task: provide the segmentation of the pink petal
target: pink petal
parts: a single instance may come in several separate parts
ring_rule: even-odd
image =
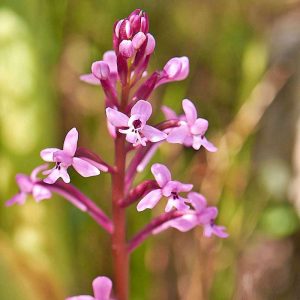
[[[72,164],[74,168],[81,176],[85,177],[96,176],[100,174],[100,172],[98,168],[97,168],[87,161],[83,159],[76,157],[73,158],[73,162]]]
[[[142,118],[146,121],[149,119],[152,113],[152,107],[150,103],[146,101],[142,100],[140,100],[132,107],[131,111],[131,115],[138,115],[142,116]]]
[[[107,121],[107,128],[109,133],[111,137],[115,139],[117,134],[116,135],[116,130],[114,126],[108,121],[108,118]]]
[[[193,137],[193,141],[192,146],[195,150],[199,150],[202,145],[203,138],[202,140],[202,138],[199,134],[198,136],[194,135]]]
[[[96,277],[98,278],[94,279],[93,284],[94,295],[97,300],[109,300],[112,288],[112,281],[108,278],[103,276],[101,277]]]
[[[226,238],[230,235],[226,232],[226,227],[222,226],[213,225],[212,228],[213,230],[213,234],[221,238]]]
[[[92,64],[91,69],[94,76],[100,80],[107,80],[110,74],[110,70],[108,65],[106,62],[102,61],[97,61]]]
[[[216,152],[218,150],[216,146],[214,146],[214,144],[210,142],[204,137],[202,139],[202,146],[208,150],[210,152]]]
[[[186,116],[187,122],[190,126],[194,124],[197,118],[197,111],[194,104],[189,100],[188,99],[184,99],[182,102],[182,106]]]
[[[80,76],[80,80],[89,84],[95,85],[99,85],[100,83],[99,79],[95,77],[92,73],[88,74],[84,74]]]
[[[39,180],[38,176],[37,176],[40,172],[45,170],[48,169],[48,164],[45,164],[41,165],[37,167],[31,172],[30,179],[33,182],[35,182]]]
[[[27,195],[28,194],[21,192],[19,193],[14,196],[4,204],[7,206],[10,206],[14,204],[15,204],[23,205],[25,203],[27,196]]]
[[[179,58],[177,57],[173,57],[175,58],[170,59],[166,64],[163,69],[166,73],[169,79],[173,79],[176,80],[176,76],[180,73],[182,65],[182,64]]]
[[[156,163],[157,164],[153,164],[151,168],[151,171],[155,178],[157,182],[160,187],[164,187],[171,179],[171,174],[169,170],[166,166],[162,164]]]
[[[173,119],[177,120],[178,118],[178,117],[175,111],[168,107],[164,105],[161,108],[162,111],[166,119]]]
[[[189,135],[190,134],[188,126],[185,124],[184,124],[180,126],[172,129],[169,134],[167,138],[167,141],[170,143],[178,143],[182,144]]]
[[[65,168],[61,167],[61,169],[59,170],[55,168],[51,170],[48,176],[48,177],[43,180],[45,183],[52,184],[56,182],[60,177],[62,178],[64,182],[68,183],[70,182],[70,178]]]
[[[127,127],[128,125],[129,117],[124,114],[116,110],[111,108],[107,108],[106,111],[106,113],[108,120],[113,126],[118,127]]]
[[[43,150],[40,153],[41,158],[45,161],[48,162],[54,162],[54,158],[53,155],[55,152],[61,150],[57,148],[47,148]]]
[[[179,58],[181,62],[181,68],[180,72],[177,77],[176,79],[179,81],[179,80],[183,80],[188,76],[189,72],[189,61],[188,57],[184,56]]]
[[[76,128],[72,128],[67,134],[64,141],[63,150],[64,151],[68,154],[73,157],[75,153],[77,148],[78,136],[78,132]]]
[[[38,202],[42,200],[51,198],[52,196],[51,192],[46,188],[38,184],[35,184],[33,188],[32,192],[34,199]]]
[[[140,211],[142,211],[148,208],[151,209],[158,203],[162,196],[161,191],[161,189],[156,189],[147,194],[146,196],[141,199],[137,206],[137,210]]]
[[[206,198],[202,195],[198,193],[194,192],[190,192],[188,195],[188,199],[189,201],[193,206],[197,212],[201,212],[202,211],[205,209],[207,205]]]
[[[146,138],[152,142],[158,142],[163,140],[167,138],[167,134],[151,126],[147,125],[145,125],[141,132],[143,133]]]
[[[70,297],[66,298],[66,300],[99,300],[94,298],[95,297],[84,295],[80,295],[82,296],[78,296]]]
[[[212,220],[213,220],[217,217],[218,213],[218,209],[215,207],[207,207],[202,213],[198,214],[198,218],[199,224],[204,224],[202,225],[209,224],[210,224]]]
[[[192,229],[196,226],[198,225],[197,216],[193,214],[187,214],[181,217],[170,221],[170,222],[169,226],[175,228],[180,231],[182,232],[186,232]]]
[[[21,191],[22,192],[26,193],[30,193],[32,190],[33,185],[32,181],[31,181],[29,176],[22,174],[17,174],[16,177],[16,181]]]
[[[142,32],[139,32],[133,37],[132,42],[133,47],[137,50],[142,46],[146,39],[146,35]]]
[[[175,208],[179,211],[185,211],[189,209],[189,206],[184,203],[184,199],[182,198],[177,199],[173,199],[171,196],[168,200],[167,204],[165,208],[165,212],[169,212],[170,211],[174,208]]]
[[[135,50],[134,49],[132,42],[129,40],[124,40],[120,43],[119,47],[119,51],[122,56],[126,58],[129,58],[133,56]]]
[[[174,192],[176,193],[183,192],[188,192],[192,190],[193,186],[192,184],[185,184],[178,181],[169,181],[163,188],[163,194],[165,197],[169,197],[173,191]]]
[[[110,72],[116,74],[117,74],[117,58],[115,52],[116,51],[110,50],[108,51],[106,51],[103,56],[103,60],[109,65]]]
[[[152,54],[154,52],[155,46],[156,44],[155,39],[149,32],[147,35],[147,46],[146,44],[145,54],[148,55]]]
[[[191,127],[191,133],[195,135],[204,135],[208,128],[208,121],[206,119],[198,118]]]

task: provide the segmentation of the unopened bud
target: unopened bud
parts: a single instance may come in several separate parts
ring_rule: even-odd
[[[91,69],[94,76],[100,80],[104,80],[108,79],[109,75],[110,75],[110,71],[109,67],[107,63],[103,61],[97,61],[93,63]]]
[[[119,48],[119,52],[123,57],[128,58],[132,57],[134,53],[134,48],[132,44],[132,41],[128,40],[124,40],[120,43]]]
[[[147,45],[145,50],[145,54],[148,55],[152,54],[155,48],[156,42],[155,43],[155,39],[149,32],[147,35]]]
[[[133,37],[132,42],[133,47],[137,50],[141,47],[144,42],[145,42],[146,38],[145,34],[143,32],[139,32]]]

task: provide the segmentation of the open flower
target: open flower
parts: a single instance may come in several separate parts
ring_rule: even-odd
[[[167,138],[167,141],[171,143],[178,143],[183,144],[188,147],[192,146],[195,150],[199,150],[201,146],[207,149],[208,151],[213,152],[217,151],[217,148],[210,142],[206,139],[205,134],[208,128],[208,121],[202,118],[197,118],[197,111],[193,103],[190,100],[186,99],[182,101],[183,109],[185,113],[185,117],[179,117],[181,126],[171,129]]]
[[[131,143],[135,146],[140,145],[146,146],[146,141],[158,142],[167,138],[167,134],[153,127],[146,124],[152,113],[152,107],[150,103],[143,100],[139,100],[131,109],[130,117],[122,113],[115,109],[109,108],[106,109],[106,114],[109,122],[114,126],[120,128],[119,132],[126,135],[126,140]]]
[[[86,295],[76,296],[67,298],[66,300],[113,300],[113,298],[111,298],[112,282],[109,278],[104,276],[101,276],[94,279],[92,284],[93,286],[94,297]]]
[[[152,209],[159,201],[163,197],[168,197],[168,202],[165,211],[167,212],[174,208],[178,210],[183,211],[189,209],[189,206],[184,203],[188,200],[178,195],[181,192],[189,192],[193,188],[193,184],[185,184],[178,181],[171,181],[171,174],[167,167],[161,164],[155,164],[151,166],[151,171],[155,178],[160,188],[153,190],[143,197],[137,206],[137,211],[142,211],[148,208]]]
[[[18,185],[20,190],[18,194],[17,194],[5,203],[8,207],[14,204],[18,204],[20,205],[24,204],[28,195],[32,195],[36,202],[38,202],[42,200],[51,198],[52,195],[50,191],[45,187],[39,184],[40,179],[38,177],[37,179],[37,174],[41,171],[47,169],[48,165],[44,163],[44,165],[38,167],[33,170],[30,176],[28,176],[24,174],[17,174],[16,177],[16,181]]]
[[[48,175],[48,177],[44,179],[44,183],[53,184],[58,178],[62,178],[64,182],[69,183],[70,179],[69,175],[67,171],[68,167],[73,166],[78,173],[84,177],[87,177],[99,175],[100,173],[99,169],[94,166],[93,164],[88,161],[78,157],[75,157],[75,153],[77,148],[78,136],[78,132],[75,127],[67,133],[64,141],[63,150],[56,148],[49,148],[42,150],[40,154],[43,160],[47,162],[54,162],[56,163],[55,167],[49,170],[43,172],[44,175]],[[103,166],[103,171],[108,169],[104,166]]]
[[[213,234],[221,238],[227,238],[228,234],[224,226],[219,226],[215,225],[215,220],[218,214],[218,211],[216,207],[207,207],[207,203],[205,197],[199,193],[193,192],[188,193],[188,201],[194,209],[190,209],[186,211],[184,215],[175,219],[168,221],[157,228],[153,231],[153,235],[159,233],[169,228],[174,228],[182,232],[188,231],[194,228],[199,225],[202,225],[204,229],[203,234],[207,237],[211,237]]]

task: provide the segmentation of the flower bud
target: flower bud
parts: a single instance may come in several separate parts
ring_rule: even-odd
[[[155,39],[149,32],[147,35],[147,44],[145,52],[146,55],[148,55],[152,54],[155,48],[156,42],[155,43]]]
[[[106,62],[102,61],[97,61],[93,63],[91,69],[94,76],[100,80],[107,80],[110,74],[110,70],[108,65]]]
[[[164,67],[163,69],[164,71],[167,75],[169,79],[173,79],[174,78],[180,73],[182,66],[181,60],[179,58],[175,57],[175,58],[170,59]]]
[[[119,52],[123,57],[128,58],[132,57],[134,53],[134,48],[132,42],[133,41],[128,40],[124,40],[120,43],[119,48]]]
[[[145,42],[146,38],[145,34],[143,32],[139,32],[133,37],[132,42],[132,44],[134,48],[134,49],[138,50],[142,45]]]

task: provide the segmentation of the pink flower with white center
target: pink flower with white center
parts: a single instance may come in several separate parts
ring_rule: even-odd
[[[206,139],[205,134],[208,128],[208,120],[201,118],[197,118],[197,111],[193,103],[190,100],[186,99],[182,101],[182,106],[186,116],[179,118],[181,126],[171,129],[167,138],[168,143],[179,143],[184,145],[188,147],[192,146],[195,150],[199,150],[201,146],[207,149],[208,151],[213,152],[217,151],[217,148],[210,142]]]
[[[215,220],[218,214],[218,211],[216,207],[207,207],[207,203],[205,197],[199,193],[193,192],[188,193],[188,202],[193,206],[194,210],[190,209],[186,211],[184,215],[175,219],[169,221],[163,224],[154,230],[153,234],[159,233],[169,228],[174,228],[182,232],[186,232],[190,230],[199,225],[202,225],[204,228],[203,236],[210,237],[215,235],[221,238],[227,238],[228,234],[224,226],[219,226],[215,225]]]
[[[117,65],[117,58],[115,52],[116,51],[110,50],[104,53],[103,57],[103,61],[99,61],[106,64],[108,68],[108,78],[111,82],[115,84],[118,76]],[[99,78],[97,77],[92,73],[88,74],[85,74],[80,76],[80,80],[81,80],[87,83],[95,85],[99,85]]]
[[[226,228],[223,226],[219,226],[215,225],[215,220],[217,216],[218,212],[217,208],[215,207],[207,207],[207,202],[204,196],[200,194],[195,192],[190,192],[188,196],[189,201],[195,209],[196,212],[198,217],[197,223],[203,225],[204,227],[204,236],[209,237],[213,235],[215,235],[221,238],[227,238],[229,234],[225,232]],[[206,218],[201,217],[201,214],[207,214]],[[209,212],[208,214],[206,213]]]
[[[68,300],[113,300],[113,298],[111,298],[112,282],[108,277],[102,276],[100,276],[95,279],[94,279],[92,284],[93,286],[94,297],[86,295],[75,296],[67,298],[65,299]]]
[[[162,197],[168,197],[168,202],[164,211],[168,212],[175,208],[178,210],[183,211],[189,209],[189,206],[184,203],[188,200],[179,196],[179,192],[189,192],[193,188],[193,184],[185,184],[178,181],[171,181],[171,174],[169,170],[166,166],[157,163],[151,166],[151,171],[155,178],[160,188],[159,189],[155,189],[150,192],[141,199],[137,206],[137,211],[142,211],[148,208],[151,209],[157,204]]]
[[[78,157],[75,157],[75,153],[77,149],[78,136],[78,132],[75,127],[67,133],[64,142],[63,149],[53,148],[49,148],[42,150],[40,154],[42,159],[47,162],[55,162],[56,164],[54,168],[42,173],[49,176],[44,180],[45,183],[52,184],[59,178],[62,178],[64,182],[69,183],[70,179],[69,175],[67,172],[68,167],[72,166],[81,176],[86,177],[95,176],[101,174],[98,168],[88,161]],[[107,171],[107,167],[103,165],[103,169],[100,165],[101,171]]]
[[[21,205],[25,203],[27,196],[32,195],[36,202],[40,202],[42,200],[51,198],[52,194],[47,188],[39,184],[40,179],[38,177],[37,179],[37,174],[41,171],[47,169],[48,165],[44,163],[44,165],[38,167],[33,170],[30,176],[28,176],[24,174],[17,174],[16,177],[16,181],[19,187],[20,190],[21,191],[5,203],[8,207],[14,204],[18,204]]]
[[[120,128],[119,132],[126,135],[126,140],[131,143],[135,146],[140,145],[145,146],[147,141],[156,142],[166,139],[167,134],[151,126],[146,124],[152,113],[152,107],[150,103],[143,100],[139,100],[131,109],[130,117],[119,111],[115,109],[109,108],[106,109],[106,114],[109,122],[114,126]]]

